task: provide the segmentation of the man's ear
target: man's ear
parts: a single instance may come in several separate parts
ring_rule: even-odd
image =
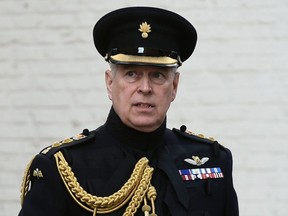
[[[177,93],[178,86],[179,82],[180,73],[178,72],[176,72],[175,75],[173,82],[173,85],[172,98],[171,102],[175,100]]]
[[[105,73],[105,77],[106,87],[109,99],[112,100],[112,89],[113,79],[113,75],[111,70],[106,70]]]

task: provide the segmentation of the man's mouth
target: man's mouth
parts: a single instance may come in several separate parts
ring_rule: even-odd
[[[136,103],[135,106],[142,108],[153,108],[154,106],[152,104],[144,103]]]

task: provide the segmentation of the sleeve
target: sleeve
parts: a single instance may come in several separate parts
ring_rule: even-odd
[[[229,177],[227,181],[227,197],[226,212],[226,216],[239,216],[239,212],[238,201],[237,195],[233,185],[233,174],[232,176],[233,168],[233,161],[232,154],[230,150],[226,149],[228,157],[228,171]]]
[[[25,183],[28,188],[23,199],[22,207],[18,216],[52,216],[61,216],[68,215],[65,212],[65,199],[68,199],[65,196],[67,192],[59,174],[54,160],[47,157],[47,156],[39,154],[33,160],[30,167],[27,171],[27,178]]]

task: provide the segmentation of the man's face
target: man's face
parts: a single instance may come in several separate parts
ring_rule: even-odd
[[[163,122],[170,104],[175,98],[176,96],[179,78],[179,73],[177,73],[175,68],[169,68],[150,66],[122,65],[114,65],[112,68],[113,71],[107,70],[105,74],[106,84],[109,98],[112,102],[114,109],[124,124],[139,131],[146,132],[151,132],[157,129]]]

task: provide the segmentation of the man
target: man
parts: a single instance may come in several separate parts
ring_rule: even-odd
[[[178,68],[192,53],[195,47],[197,36],[195,29],[187,20],[175,13],[161,9],[146,7],[132,7],[117,10],[105,15],[96,23],[93,33],[95,45],[98,51],[110,63],[110,69],[105,72],[105,78],[109,100],[113,102],[106,123],[94,131],[84,129],[82,133],[70,138],[57,142],[41,151],[28,166],[22,186],[22,208],[18,216],[42,216],[115,215],[176,216],[189,215],[238,216],[237,196],[233,187],[232,174],[232,157],[230,151],[222,146],[216,141],[188,131],[185,126],[171,130],[166,128],[166,114],[171,102],[175,99],[179,80]]]

